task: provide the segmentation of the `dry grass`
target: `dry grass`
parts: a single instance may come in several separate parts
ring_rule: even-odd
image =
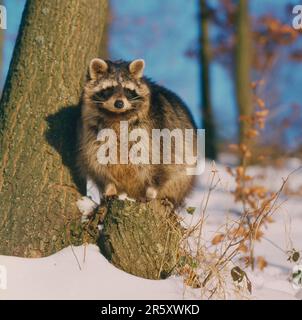
[[[248,266],[254,269],[256,264],[261,271],[268,264],[263,257],[256,257],[254,250],[255,242],[264,237],[264,227],[268,224],[273,222],[272,215],[283,205],[280,196],[284,190],[289,177],[297,170],[294,170],[282,183],[276,192],[271,192],[258,182],[257,178],[248,174],[248,168],[251,161],[256,139],[259,139],[261,131],[265,126],[265,122],[269,112],[265,105],[264,101],[255,95],[258,83],[253,84],[254,91],[255,111],[251,116],[241,118],[240,121],[244,121],[248,124],[243,143],[229,146],[236,153],[241,161],[237,167],[227,169],[230,175],[235,181],[235,188],[232,192],[234,199],[234,203],[240,204],[241,210],[240,217],[236,220],[229,220],[218,229],[209,246],[203,236],[207,215],[208,204],[212,193],[220,182],[219,175],[213,164],[208,190],[203,199],[199,221],[194,225],[188,227],[181,245],[179,273],[183,276],[185,285],[199,289],[202,299],[248,298],[252,290],[252,285],[245,271]]]
[[[200,290],[200,297],[203,299],[225,299],[232,296],[248,297],[246,296],[251,289],[251,285],[246,273],[233,262],[235,258],[240,252],[239,248],[241,241],[232,231],[235,227],[239,225],[241,221],[228,221],[223,225],[219,229],[211,244],[208,244],[204,236],[204,228],[206,224],[207,216],[206,214],[211,195],[220,181],[217,170],[213,168],[211,174],[210,182],[208,190],[204,197],[201,209],[200,218],[196,224],[188,227],[183,239],[181,247],[181,263],[178,271],[184,277],[184,281],[186,285]]]

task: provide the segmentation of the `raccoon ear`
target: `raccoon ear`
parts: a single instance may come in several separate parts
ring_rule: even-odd
[[[108,70],[108,66],[106,62],[106,61],[103,60],[98,58],[94,58],[96,59],[92,59],[89,66],[89,75],[92,80],[94,80],[98,79],[99,76],[104,73]]]
[[[144,66],[145,68],[145,63],[143,59],[139,59],[132,61],[129,65],[129,70],[132,75],[137,79],[142,77],[143,76]]]

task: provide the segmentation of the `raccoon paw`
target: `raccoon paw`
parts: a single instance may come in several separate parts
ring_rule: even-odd
[[[110,184],[106,185],[104,195],[105,198],[114,198],[118,196],[117,190],[115,185],[112,183],[108,183]]]
[[[95,210],[98,206],[98,204],[86,196],[84,196],[76,202],[78,208],[84,217],[86,218],[93,214]]]
[[[146,191],[146,200],[148,201],[152,201],[150,200],[156,199],[158,193],[156,189],[152,187],[148,187]]]
[[[137,201],[135,199],[128,197],[129,196],[125,193],[121,193],[123,194],[119,194],[118,199],[120,200],[124,200],[122,201],[128,200],[133,202]]]

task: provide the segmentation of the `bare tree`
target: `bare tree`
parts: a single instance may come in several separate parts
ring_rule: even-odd
[[[209,35],[209,10],[208,5],[206,0],[199,0],[200,16],[200,48],[199,53],[200,59],[201,77],[200,81],[201,85],[201,91],[202,97],[201,101],[202,105],[201,112],[202,110],[203,123],[203,127],[205,130],[206,141],[205,148],[206,157],[212,159],[216,159],[217,155],[216,136],[216,132],[215,128],[213,112],[211,100],[211,83],[210,74],[211,52],[210,42]]]
[[[251,80],[250,76],[251,64],[251,59],[252,55],[251,50],[252,49],[251,42],[251,32],[249,11],[248,4],[249,6],[248,0],[239,0],[237,13],[236,46],[235,50],[236,60],[235,85],[236,83],[236,94],[238,109],[239,114],[241,118],[251,115],[252,111],[252,101]],[[245,140],[244,135],[247,129],[247,125],[248,125],[246,121],[240,121],[240,126],[239,139],[242,144]]]

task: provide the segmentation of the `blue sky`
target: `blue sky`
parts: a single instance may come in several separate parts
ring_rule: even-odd
[[[200,124],[199,66],[196,59],[188,57],[185,53],[188,49],[195,47],[198,39],[197,0],[112,0],[113,22],[110,29],[110,51],[112,59],[124,59],[129,60],[137,58],[144,58],[146,62],[146,74],[155,80],[178,93],[189,106],[196,120]],[[212,97],[218,130],[221,137],[230,138],[234,137],[236,133],[236,109],[233,84],[225,67],[214,62],[211,68],[212,92]],[[281,60],[278,66],[278,90],[280,103],[288,106],[293,103],[302,103],[302,91],[299,84],[302,80],[302,72],[297,72],[297,66]],[[6,33],[6,41],[4,51],[4,65],[3,76],[7,72],[25,0],[5,0],[8,16],[8,29]],[[298,5],[299,1],[276,0],[250,0],[252,14],[256,16],[262,14],[273,14],[291,24],[292,16],[284,9],[287,2]],[[295,132],[288,131],[289,142],[301,137],[295,137]],[[210,4],[215,7],[220,0],[211,0]]]

